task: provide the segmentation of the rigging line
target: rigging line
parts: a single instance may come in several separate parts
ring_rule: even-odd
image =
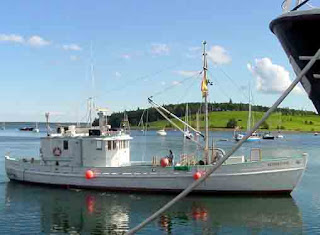
[[[117,91],[122,90],[122,89],[132,85],[136,83],[134,82],[140,81],[147,78],[152,77],[170,69],[174,68],[180,65],[181,64],[180,62],[170,66],[166,67],[157,71],[156,72],[145,75],[140,76],[128,82],[124,83],[121,85],[117,87],[111,88],[112,89],[108,90],[108,93]]]
[[[198,80],[197,83],[195,82],[197,81],[192,81],[191,79],[192,82],[187,88],[185,92],[183,94],[176,102],[176,103],[180,103],[182,100],[182,99],[186,97],[187,93],[188,93],[190,88],[195,85],[195,84],[198,84]],[[200,76],[200,75],[201,74],[197,75]]]
[[[176,86],[186,82],[192,78],[196,77],[194,76],[199,76],[202,72],[202,71],[198,73],[196,73],[186,78],[181,79],[177,84],[173,84],[155,93],[153,94],[155,95],[151,95],[154,97],[159,95],[163,93],[168,90],[172,89],[172,88],[176,87]]]
[[[158,107],[154,106],[155,109],[170,123],[183,133],[185,132],[174,122],[163,113]],[[191,141],[197,144],[197,146],[198,146],[203,149],[204,149],[204,145],[203,147],[202,144],[192,138],[190,138]],[[199,133],[198,131],[197,133]]]
[[[221,67],[217,66],[218,69],[228,78],[231,83],[237,87],[237,88],[246,99],[247,101],[248,99],[248,97],[238,84],[238,83],[233,80],[230,75],[227,74]]]
[[[297,10],[305,4],[309,2],[309,0],[305,0],[305,1],[301,3],[292,9],[291,11],[296,11]]]
[[[216,84],[220,89],[219,91],[228,99],[229,99],[232,97],[227,94],[219,83],[217,79],[214,77],[210,71],[208,71],[210,75],[210,77],[214,80]]]

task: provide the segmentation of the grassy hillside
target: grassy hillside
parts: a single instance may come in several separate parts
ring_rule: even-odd
[[[291,131],[320,131],[320,117],[317,115],[280,115],[279,113],[275,113],[270,116],[268,120],[266,121],[269,127],[269,130],[277,130],[277,126],[282,126],[284,130]],[[219,112],[211,112],[209,115],[209,124],[210,128],[226,128],[228,121],[233,118],[237,121],[237,125],[242,127],[243,129],[247,128],[248,111],[223,111]],[[149,123],[151,129],[172,128],[171,124],[165,120],[158,121]],[[256,122],[261,118],[264,113],[262,112],[253,112],[252,116]],[[191,119],[191,125],[196,127],[196,119],[195,115],[192,115],[191,118],[189,117],[189,121]],[[200,127],[204,127],[203,114],[200,118]],[[182,127],[181,123],[179,126]]]

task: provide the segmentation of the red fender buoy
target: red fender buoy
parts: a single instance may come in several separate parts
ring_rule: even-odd
[[[160,164],[162,167],[165,167],[169,165],[169,161],[168,158],[164,157],[162,159],[161,157]]]
[[[194,180],[197,180],[201,178],[202,174],[200,172],[196,172],[193,176]]]
[[[94,174],[92,170],[87,170],[85,174],[86,179],[90,179],[94,178]]]

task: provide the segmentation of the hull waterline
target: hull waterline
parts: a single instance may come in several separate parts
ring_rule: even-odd
[[[104,169],[92,168],[96,173],[94,179],[86,179],[84,176],[87,168],[50,168],[38,165],[38,166],[13,160],[6,159],[7,176],[12,180],[28,183],[43,184],[51,186],[57,186],[81,188],[87,188],[103,190],[124,191],[159,192],[180,192],[194,181],[193,175],[196,170],[204,172],[208,167],[201,168],[195,167],[189,171],[174,171],[172,167],[163,168],[159,167],[125,167],[121,169],[112,168]],[[264,162],[225,165],[194,190],[197,193],[240,193],[251,194],[289,194],[295,187],[302,176],[306,162],[306,160],[293,159],[270,163]],[[282,167],[288,165],[288,163],[291,167],[288,169]]]

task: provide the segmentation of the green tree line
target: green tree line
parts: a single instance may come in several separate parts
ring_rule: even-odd
[[[154,108],[149,108],[145,110],[139,108],[135,110],[127,111],[126,112],[131,126],[137,126],[141,119],[143,112],[143,123],[158,121],[164,119],[160,113]],[[209,103],[208,108],[209,112],[230,111],[248,111],[249,107],[249,103],[233,103],[231,99],[229,102],[223,103]],[[298,110],[287,108],[278,108],[275,112],[281,112],[284,116],[288,115],[295,116],[301,116],[312,115],[316,113],[312,111],[308,111]],[[186,103],[181,103],[179,104],[174,104],[164,105],[165,108],[174,114],[179,117],[184,117],[186,110]],[[113,127],[120,127],[122,121],[124,116],[124,112],[116,112],[111,114],[108,118],[108,123]],[[195,102],[193,103],[188,103],[189,115],[193,115],[190,121],[196,118],[194,114],[198,112],[202,114],[204,113],[204,103]],[[252,105],[252,111],[261,112],[266,112],[269,108],[269,107],[258,105]],[[95,125],[99,122],[96,118],[94,125]]]

